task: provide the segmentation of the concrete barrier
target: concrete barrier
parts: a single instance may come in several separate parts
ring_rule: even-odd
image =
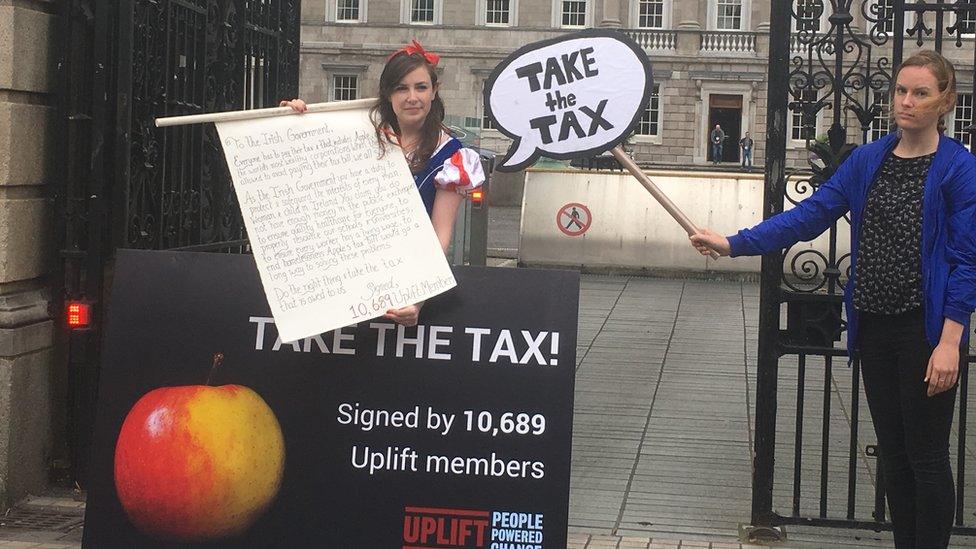
[[[489,206],[496,206],[507,207],[514,206],[520,206],[524,191],[525,171],[511,173],[496,171],[491,172],[490,179],[490,189],[488,195]]]
[[[737,273],[759,273],[761,258],[713,259],[701,256],[690,246],[686,233],[631,175],[607,172],[529,170],[527,174],[523,199],[520,233],[519,263],[528,266],[572,266],[595,271],[606,270],[666,272]],[[762,174],[702,172],[647,171],[650,177],[695,224],[725,234],[732,234],[740,228],[754,225],[762,219],[763,183]],[[818,269],[821,277],[825,265],[810,249],[827,255],[829,241],[826,233],[809,243],[800,243],[790,250],[786,267],[796,258],[796,271],[803,275],[803,269]],[[569,234],[580,230],[569,215],[559,215],[565,206],[576,203],[585,206],[593,218],[587,221],[582,207],[576,209],[589,225],[579,236],[571,236],[557,226],[557,216],[563,228],[570,224]],[[849,251],[849,227],[845,221],[838,224],[838,255]],[[802,184],[799,190],[791,187],[790,196],[807,197],[811,191],[808,186]]]

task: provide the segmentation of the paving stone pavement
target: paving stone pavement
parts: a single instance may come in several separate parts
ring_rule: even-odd
[[[723,547],[738,547],[738,527],[750,521],[756,354],[758,334],[758,284],[748,283],[584,275],[581,284],[570,516],[574,547]],[[819,508],[821,466],[827,469],[827,516],[842,519],[846,510],[850,431],[853,408],[852,374],[843,359],[835,359],[825,395],[824,359],[807,359],[801,452],[800,509],[805,516],[815,516]],[[783,516],[792,514],[797,373],[796,360],[783,359],[780,366],[780,407],[778,415],[774,510]],[[862,530],[786,527],[788,541],[781,547],[892,547],[890,534]],[[863,394],[858,397],[859,439],[855,470],[859,488],[855,496],[857,518],[871,520],[875,462],[862,451],[875,440]],[[976,510],[976,478],[970,466],[965,479],[967,524]],[[823,410],[829,409],[829,450],[822,462]],[[951,547],[976,547],[976,539],[956,536]],[[976,448],[976,438],[970,429],[967,447]],[[970,391],[970,410],[976,410],[976,399]]]
[[[581,284],[570,510],[569,549],[649,549],[704,548],[719,549],[760,547],[738,543],[738,527],[749,521],[751,504],[751,475],[758,306],[758,284],[583,275]],[[801,482],[801,511],[814,514],[819,504],[819,474],[824,463],[829,474],[827,506],[830,516],[842,516],[847,502],[848,445],[852,407],[851,371],[839,360],[826,384],[830,406],[827,460],[821,462],[825,384],[822,361],[818,368],[811,359],[807,365],[807,395],[803,402]],[[781,514],[790,514],[793,494],[793,449],[796,426],[798,372],[794,361],[782,361],[774,505]],[[890,534],[859,530],[787,527],[788,540],[774,548],[891,547]],[[0,548],[80,548],[80,528],[71,532],[25,531],[0,527]],[[858,517],[869,517],[873,494],[874,460],[860,452],[855,469],[860,488],[856,498]],[[976,511],[976,467],[969,467],[965,482],[967,515]],[[873,436],[862,395],[857,415],[861,421],[859,447],[872,443]],[[951,548],[975,548],[976,539],[956,536]],[[34,500],[33,505],[60,505],[60,501]],[[970,410],[976,410],[976,387],[972,387]],[[976,435],[967,441],[971,452],[976,451]]]

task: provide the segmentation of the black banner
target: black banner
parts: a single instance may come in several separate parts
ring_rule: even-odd
[[[575,272],[519,269],[456,268],[457,288],[426,303],[419,327],[403,329],[381,318],[293,343],[280,342],[251,257],[215,254],[121,251],[108,310],[84,540],[84,547],[159,547],[494,548],[566,547],[579,279]],[[217,352],[224,360],[212,369]]]

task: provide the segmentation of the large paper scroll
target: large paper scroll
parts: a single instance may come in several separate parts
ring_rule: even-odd
[[[419,302],[454,287],[456,283],[433,230],[402,153],[392,145],[382,157],[366,109],[339,111],[220,122],[216,123],[264,289],[282,340],[293,341],[383,315],[387,310]]]

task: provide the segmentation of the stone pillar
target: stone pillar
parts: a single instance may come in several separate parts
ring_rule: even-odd
[[[743,30],[750,31],[754,30],[759,31],[760,26],[764,26],[767,33],[769,28],[769,3],[757,1],[754,0],[751,5],[750,22],[750,28],[745,29]],[[829,2],[825,2],[825,4],[829,4]]]
[[[769,37],[770,25],[768,21],[759,24],[756,28],[756,32],[758,33],[756,47],[757,55],[762,59],[768,58],[769,50]]]
[[[620,0],[602,0],[602,19],[598,27],[611,28],[621,28],[621,20],[620,16],[621,4]]]
[[[675,28],[681,30],[700,30],[707,25],[704,24],[707,12],[703,9],[704,3],[701,2],[676,0],[672,2],[673,18],[675,24]]]
[[[54,425],[62,425],[63,411],[55,412],[55,403],[64,401],[63,375],[56,374],[56,359],[53,350],[55,329],[48,312],[50,273],[57,257],[50,186],[57,175],[63,173],[64,159],[55,159],[58,136],[57,56],[59,49],[55,43],[61,3],[48,0],[0,3],[0,510],[28,494],[46,489],[51,461],[56,457]]]

